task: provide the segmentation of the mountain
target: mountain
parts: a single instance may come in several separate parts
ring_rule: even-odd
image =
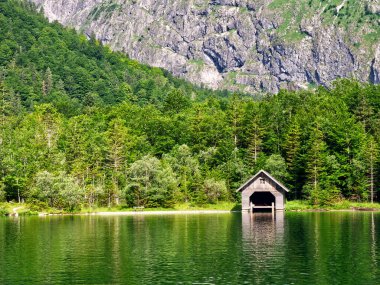
[[[352,78],[379,83],[380,61],[380,49],[379,45],[380,33],[380,5],[378,0],[360,0],[356,1],[338,0],[258,0],[254,1],[244,0],[133,0],[129,1],[121,0],[31,0],[41,8],[47,17],[97,38],[115,50],[127,53],[130,57],[151,65],[164,68],[195,83],[214,88],[238,90],[249,92],[260,90],[278,93],[279,88],[306,88],[318,85],[329,86],[336,78]]]

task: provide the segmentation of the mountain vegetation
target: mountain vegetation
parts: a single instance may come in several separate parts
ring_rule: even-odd
[[[351,80],[336,81],[331,89],[321,87],[313,91],[281,91],[276,95],[252,96],[202,89],[173,77],[166,71],[140,64],[121,53],[113,52],[93,38],[88,38],[55,22],[51,24],[28,3],[14,0],[0,0],[0,201],[27,201],[38,206],[72,210],[82,207],[125,205],[130,206],[167,207],[184,202],[201,205],[221,201],[237,201],[236,189],[248,178],[263,167],[291,189],[290,198],[307,199],[312,205],[327,205],[346,198],[355,201],[369,201],[376,196],[379,172],[380,112],[380,87]]]

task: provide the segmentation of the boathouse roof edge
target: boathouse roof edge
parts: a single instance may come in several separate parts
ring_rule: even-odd
[[[280,182],[274,178],[274,177],[264,170],[260,170],[258,173],[253,176],[238,189],[235,191],[238,192],[242,191],[246,188],[260,176],[260,174],[264,174],[270,179],[274,182],[280,187],[287,192],[289,192],[289,189],[286,187]]]

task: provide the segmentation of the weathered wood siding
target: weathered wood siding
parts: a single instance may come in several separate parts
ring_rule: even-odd
[[[246,188],[242,191],[242,210],[250,210],[250,197],[256,192],[270,192],[275,198],[275,206],[276,210],[284,210],[284,198],[285,194],[283,190],[282,189],[280,190],[276,188],[276,184],[267,177],[264,177],[260,176],[254,181]],[[265,178],[265,182],[263,185],[260,180],[261,178]]]

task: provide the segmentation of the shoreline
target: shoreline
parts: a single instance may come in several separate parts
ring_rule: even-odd
[[[177,205],[178,208],[146,208],[142,209],[124,208],[85,208],[79,211],[69,212],[63,210],[53,209],[40,209],[40,211],[33,211],[29,209],[34,205],[27,204],[9,203],[0,203],[0,216],[62,216],[66,215],[75,216],[132,216],[163,215],[178,215],[223,214],[241,212],[241,206],[234,203],[228,203],[216,205],[206,205],[206,207],[196,207],[192,209],[187,205]],[[294,200],[288,202],[286,206],[285,212],[292,213],[297,212],[301,213],[314,212],[380,212],[380,203],[355,203],[343,201],[342,203],[337,203],[331,206],[323,207],[312,206],[305,201],[301,200]]]
[[[109,211],[81,213],[44,213],[39,213],[38,216],[40,217],[55,216],[135,216],[172,215],[187,215],[220,214],[246,213],[242,211],[220,210],[180,210],[158,211],[151,211],[147,210],[145,211]],[[283,211],[281,212],[296,213],[307,213],[330,212],[380,212],[380,209],[305,209],[303,210],[293,210]]]
[[[179,210],[181,211],[140,211],[136,212],[132,211],[118,212],[119,211],[111,212],[99,212],[77,213],[41,213],[29,215],[8,214],[2,217],[30,217],[34,216],[43,217],[66,216],[162,216],[185,215],[199,215],[222,214],[246,213],[250,212],[235,211],[225,210],[189,210],[185,211]],[[325,212],[323,213],[344,212],[356,212],[361,213],[365,212],[370,213],[379,213],[380,209],[307,209],[303,210],[296,210],[280,211],[286,213],[318,213]],[[263,212],[265,213],[272,214],[269,212]]]
[[[152,211],[146,210],[148,211],[136,211],[114,212],[101,212],[87,213],[83,213],[83,215],[92,215],[113,216],[121,215],[125,216],[144,215],[172,215],[179,214],[183,215],[192,214],[222,214],[231,213],[235,211],[225,210],[180,210],[158,211]]]
[[[137,216],[158,215],[178,215],[201,214],[226,214],[230,213],[239,212],[241,211],[219,210],[181,210],[175,211],[177,210],[169,211],[152,211],[146,210],[148,211],[111,211],[107,212],[105,211],[99,212],[77,213],[39,213],[38,215],[39,217],[56,216]]]
[[[371,208],[353,209],[325,209],[321,208],[319,209],[312,209],[292,210],[284,211],[287,212],[380,212],[380,209],[375,208]]]

